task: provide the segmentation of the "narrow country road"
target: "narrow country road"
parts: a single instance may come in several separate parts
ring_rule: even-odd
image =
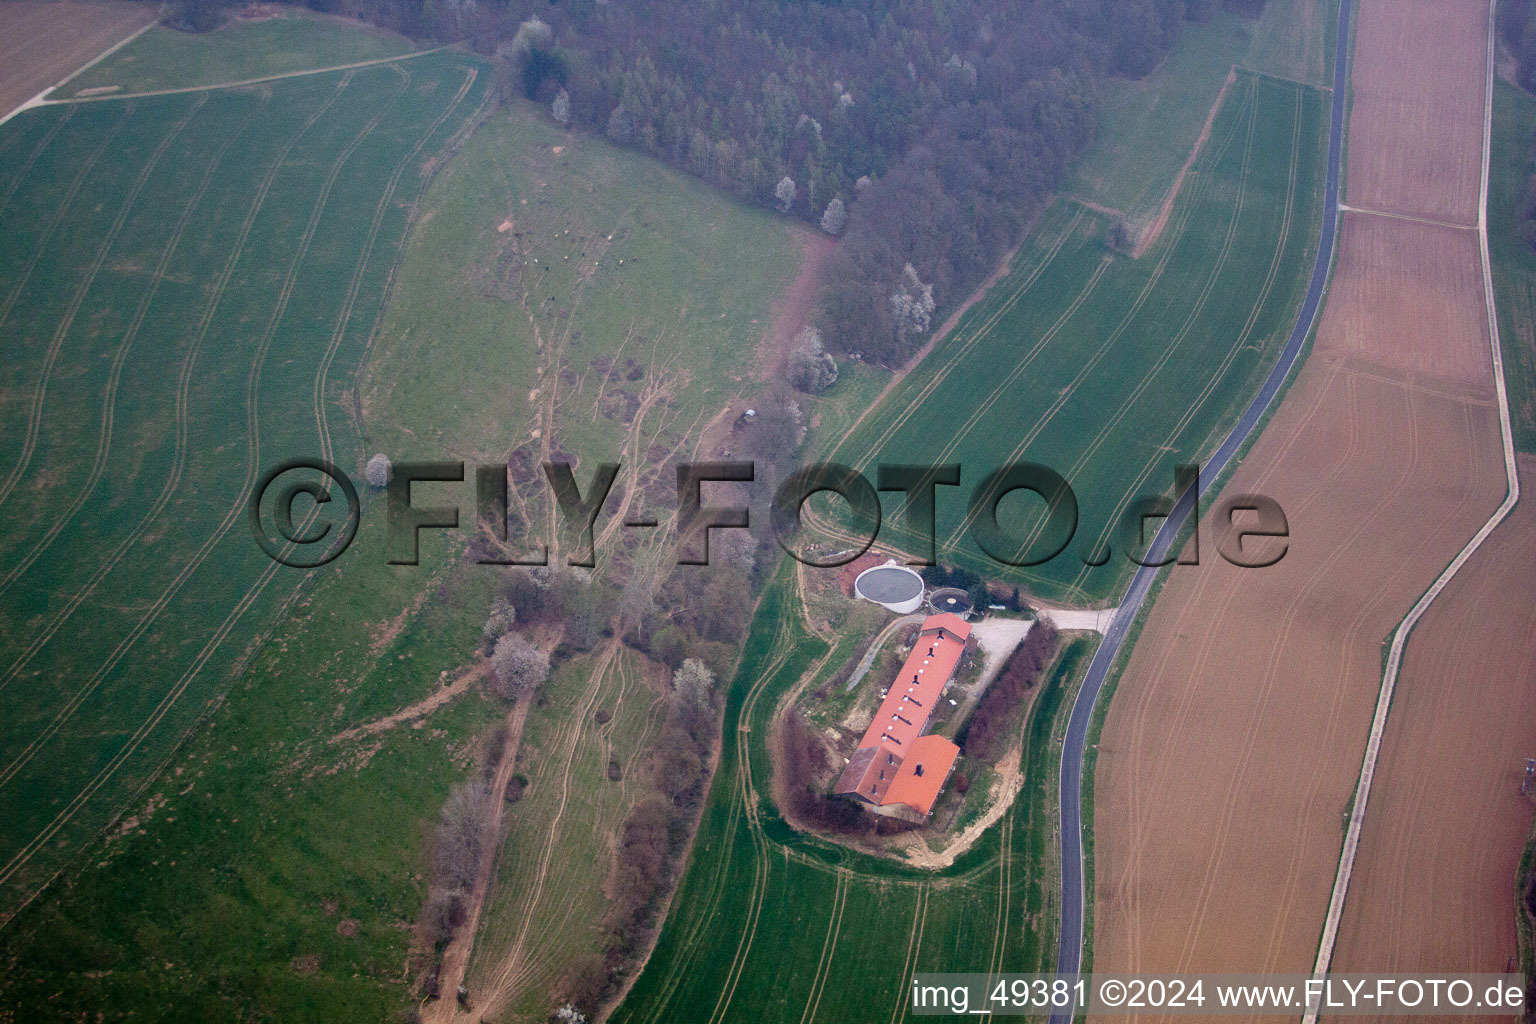
[[[1081,971],[1086,907],[1082,834],[1082,787],[1087,735],[1100,692],[1159,570],[1151,566],[1138,568],[1089,669],[1070,713],[1062,754],[1059,799],[1060,822],[1061,906],[1056,973],[1071,976]],[[1223,473],[1269,409],[1296,364],[1319,311],[1333,257],[1338,220],[1342,146],[1348,80],[1351,0],[1341,0],[1338,18],[1330,116],[1327,174],[1319,245],[1307,291],[1296,322],[1277,363],[1228,436],[1201,469],[1202,496]],[[1153,542],[1148,561],[1156,561],[1165,556],[1190,515],[1196,495],[1188,494],[1181,498]],[[1070,1008],[1052,1014],[1051,1024],[1071,1024],[1074,1014]]]

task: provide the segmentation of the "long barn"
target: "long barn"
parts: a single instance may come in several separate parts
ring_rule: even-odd
[[[955,614],[941,613],[925,619],[915,644],[835,787],[835,793],[856,797],[878,809],[897,811],[906,808],[926,818],[943,788],[959,754],[959,748],[945,737],[924,733],[936,703],[954,676],[972,628]]]

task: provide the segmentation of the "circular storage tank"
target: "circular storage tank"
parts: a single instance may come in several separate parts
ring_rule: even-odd
[[[915,611],[921,606],[924,590],[923,580],[918,573],[906,567],[894,564],[888,564],[870,568],[859,574],[854,583],[854,591],[857,596],[881,605],[898,614],[905,614]]]
[[[947,587],[936,589],[930,594],[928,602],[932,611],[936,613],[950,613],[966,617],[973,607],[973,602],[969,594],[963,589]]]

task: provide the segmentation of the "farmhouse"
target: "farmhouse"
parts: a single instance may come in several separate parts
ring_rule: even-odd
[[[956,615],[943,613],[930,616],[922,624],[916,643],[836,785],[835,793],[859,798],[880,813],[928,815],[958,757],[959,749],[945,737],[924,733],[936,704],[956,671],[970,633],[970,625]]]

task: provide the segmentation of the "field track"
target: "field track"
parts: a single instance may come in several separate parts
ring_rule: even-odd
[[[0,123],[4,123],[16,109],[143,31],[158,20],[157,8],[149,4],[111,3],[83,3],[72,0],[9,0],[0,6],[0,97]]]
[[[1520,766],[1532,749],[1531,717],[1514,709],[1530,700],[1533,661],[1529,646],[1536,603],[1525,571],[1518,581],[1500,577],[1511,565],[1529,569],[1530,509],[1516,516],[1524,467],[1517,462],[1499,333],[1487,231],[1496,50],[1494,4],[1487,11],[1482,149],[1477,224],[1483,294],[1506,475],[1506,498],[1407,615],[1392,639],[1315,968],[1328,970],[1345,920],[1351,924],[1343,954],[1352,962],[1371,966],[1439,963],[1478,964],[1497,972],[1501,953],[1506,970],[1517,961],[1519,940],[1509,926],[1510,888],[1529,829],[1531,809],[1519,792]],[[1411,833],[1413,854],[1419,856],[1437,840],[1455,846],[1440,867],[1451,875],[1425,887],[1411,871],[1404,833]],[[1381,787],[1373,786],[1394,705],[1401,709],[1391,721],[1392,752]],[[1372,843],[1360,854],[1371,793],[1382,792],[1388,805],[1371,815]],[[1426,798],[1424,762],[1438,765],[1443,773],[1432,797]],[[1392,917],[1394,928],[1371,929],[1384,912]],[[1404,746],[1403,734],[1415,731],[1425,740]],[[1413,642],[1411,672],[1402,668],[1409,641]],[[1365,883],[1351,888],[1358,865]],[[1408,697],[1398,696],[1406,678]]]
[[[1536,656],[1530,641],[1536,632],[1536,504],[1527,499],[1519,503],[1435,600],[1413,631],[1395,688],[1331,964],[1333,971],[1428,972],[1448,963],[1469,971],[1504,972],[1517,949],[1515,879],[1532,816],[1531,803],[1520,794],[1524,759],[1536,752]],[[1521,455],[1521,476],[1527,486],[1536,481],[1536,460]]]
[[[474,109],[484,78],[473,59],[443,54],[232,90],[210,89],[163,97],[47,105],[27,111],[5,128],[39,140],[0,159],[24,160],[9,186],[30,212],[18,227],[33,244],[25,264],[0,264],[6,315],[23,324],[0,409],[19,441],[0,491],[8,516],[0,541],[1,688],[17,710],[0,731],[0,803],[11,823],[0,846],[0,923],[26,905],[154,774],[264,626],[307,576],[260,559],[241,530],[247,493],[264,464],[298,450],[351,462],[357,441],[333,431],[334,367],[362,351],[400,244],[422,165]],[[44,168],[58,163],[81,168],[67,187],[52,186]],[[101,193],[118,196],[108,221],[91,226],[90,211]],[[123,149],[119,160],[69,160],[71,152],[97,153],[109,142]],[[339,273],[312,274],[317,257]],[[154,436],[136,451],[121,439]],[[118,496],[110,511],[99,499],[104,489]],[[70,435],[87,423],[91,442]]]
[[[1481,124],[1488,8],[1481,4],[1417,6],[1370,0],[1362,7],[1354,73],[1358,98],[1350,122],[1350,201],[1333,288],[1320,324],[1315,352],[1228,489],[1269,494],[1288,511],[1291,551],[1275,569],[1249,573],[1223,565],[1172,575],[1129,661],[1104,727],[1096,794],[1096,970],[1307,970],[1325,921],[1323,894],[1338,862],[1344,819],[1381,682],[1380,645],[1442,569],[1485,524],[1506,489],[1504,411],[1495,387],[1476,233],[1462,229],[1479,221],[1475,160],[1436,152],[1424,138],[1459,140],[1477,148],[1476,130],[1453,120],[1472,108]],[[1380,101],[1383,76],[1412,65],[1416,82],[1398,101]],[[1401,49],[1407,44],[1440,48],[1436,62]],[[1442,207],[1425,204],[1427,195],[1450,197]],[[1353,823],[1364,813],[1364,797],[1356,797]],[[1447,39],[1465,42],[1461,50],[1445,53]],[[1385,969],[1362,959],[1353,969]]]

